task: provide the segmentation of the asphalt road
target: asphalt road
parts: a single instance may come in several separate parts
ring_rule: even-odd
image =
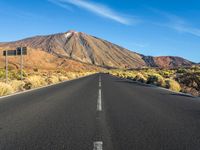
[[[200,150],[200,99],[190,96],[179,94],[153,87],[136,83],[104,74],[95,74],[87,77],[32,91],[21,94],[0,99],[0,150],[102,150],[193,150]]]

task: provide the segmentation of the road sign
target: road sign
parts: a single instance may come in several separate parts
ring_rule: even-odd
[[[16,54],[21,56],[21,61],[20,65],[21,75],[20,74],[21,77],[21,81],[23,78],[23,55],[27,55],[27,48],[25,47],[18,47],[16,50]]]
[[[16,50],[16,54],[19,55],[27,55],[27,48],[25,47],[18,47]]]
[[[21,61],[20,65],[21,73],[21,81],[23,78],[23,55],[27,55],[27,48],[25,47],[19,47],[15,50],[7,50],[3,51],[3,56],[5,56],[5,61],[6,75],[6,83],[8,79],[8,58],[6,57],[11,56],[21,56]]]
[[[7,56],[5,55],[10,56],[16,56],[16,50],[7,50],[3,51],[3,56]],[[7,51],[7,55],[6,53]]]
[[[27,55],[27,48],[25,47],[21,47],[23,48],[19,47],[15,50],[6,50],[4,51],[3,52],[3,56],[6,56],[6,51],[7,51],[7,56],[11,56],[22,55]],[[22,50],[22,54],[21,52]]]

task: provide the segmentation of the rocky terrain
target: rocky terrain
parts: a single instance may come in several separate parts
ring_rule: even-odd
[[[80,32],[72,31],[67,32],[44,36],[37,36],[13,42],[4,43],[0,43],[0,50],[10,49],[14,49],[20,46],[24,46],[28,47],[29,55],[26,62],[28,66],[33,65],[39,67],[48,68],[55,68],[59,67],[68,68],[69,64],[73,63],[77,64],[77,69],[80,65],[83,69],[84,67],[88,68],[92,67],[91,65],[103,67],[124,68],[138,68],[149,67],[170,68],[182,66],[190,66],[194,64],[193,62],[187,60],[180,57],[167,56],[155,57],[142,55],[124,48],[112,43],[102,39]],[[13,60],[13,65],[15,62]]]

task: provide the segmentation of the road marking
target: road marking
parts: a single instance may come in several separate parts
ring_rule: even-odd
[[[101,82],[99,82],[99,87],[101,87]]]
[[[95,141],[93,144],[94,147],[93,150],[103,150],[103,142],[101,141]]]
[[[101,77],[99,74],[99,87],[98,92],[97,107],[97,111],[102,111],[102,99],[101,84]],[[97,141],[93,142],[93,150],[103,150],[103,142],[101,141]]]
[[[97,103],[97,111],[102,111],[102,102],[101,93],[101,89],[99,89]]]

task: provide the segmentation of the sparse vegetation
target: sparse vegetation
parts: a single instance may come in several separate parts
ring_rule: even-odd
[[[59,82],[60,81],[58,76],[53,75],[49,77],[46,79],[46,82],[49,84],[54,84]]]
[[[91,71],[73,72],[67,72],[62,70],[54,71],[39,71],[39,70],[34,68],[34,70],[28,71],[23,71],[23,75],[24,79],[22,82],[20,79],[20,72],[17,70],[9,70],[8,75],[8,83],[5,83],[5,70],[1,69],[0,70],[0,96],[7,95],[11,94],[15,92],[18,92],[35,88],[53,84],[65,81],[74,79],[91,74],[96,73]]]
[[[147,84],[152,84],[158,86],[165,87],[166,83],[165,85],[165,81],[164,77],[159,74],[153,73],[155,74],[149,74],[149,76],[147,80]]]
[[[12,89],[11,85],[1,82],[0,83],[0,96],[2,96],[10,94],[14,92],[13,87]]]
[[[200,67],[194,66],[190,68],[167,69],[157,69],[147,68],[131,70],[124,70],[116,69],[105,71],[106,72],[119,77],[129,79],[140,82],[148,84],[152,84],[154,85],[163,87],[172,90],[172,91],[189,93],[196,96],[200,96]],[[5,83],[5,71],[2,69],[0,69],[0,96],[7,95],[12,93],[39,87],[43,86],[57,83],[78,78],[84,76],[95,73],[96,72],[89,71],[73,72],[69,72],[61,70],[49,71],[43,71],[36,69],[30,71],[24,71],[23,74],[24,79],[22,82],[20,79],[20,72],[15,70],[10,70],[8,77],[8,84]]]
[[[13,88],[14,92],[17,92],[25,90],[25,88],[24,90],[25,82],[24,81],[16,80],[11,80],[9,83],[9,85]]]
[[[166,88],[170,89],[171,90],[176,92],[180,92],[181,91],[181,87],[180,84],[176,81],[171,79],[168,79],[164,82],[166,82]]]
[[[200,67],[198,66],[194,66],[186,68],[168,69],[158,69],[146,68],[134,70],[109,70],[108,73],[123,78],[131,79],[132,80],[154,85],[159,86],[166,88],[167,88],[173,91],[180,92],[189,93],[196,96],[200,96]]]
[[[47,83],[43,77],[38,75],[32,75],[34,76],[30,76],[25,79],[25,89],[30,89],[43,86],[47,85]]]
[[[136,81],[141,81],[139,82],[146,83],[147,81],[147,77],[145,77],[142,73],[138,72],[133,79]]]

